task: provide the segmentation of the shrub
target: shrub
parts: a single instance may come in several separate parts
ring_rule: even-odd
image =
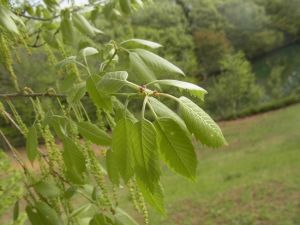
[[[204,73],[208,74],[219,70],[220,66],[220,61],[225,55],[230,53],[232,48],[230,42],[228,41],[224,32],[219,32],[206,29],[202,29],[194,32],[193,37],[194,35],[194,41],[196,46],[196,50],[198,61]]]
[[[207,106],[209,110],[213,113],[218,116],[225,117],[230,114],[234,116],[237,115],[237,112],[245,108],[257,103],[260,99],[262,95],[262,89],[256,84],[255,80],[255,76],[252,72],[251,65],[246,59],[244,54],[241,51],[233,55],[229,55],[225,56],[221,63],[223,71],[219,77],[217,77],[213,83],[208,89],[209,94],[207,100]]]
[[[17,210],[16,210],[19,206],[18,207],[19,202],[15,202],[21,197],[23,192],[21,183],[22,179],[22,177],[21,173],[11,168],[11,164],[8,157],[6,156],[4,152],[0,149],[0,185],[0,223],[2,224],[6,224],[7,220],[3,221],[4,218],[12,217],[14,205],[15,205],[15,213],[14,211],[15,215]],[[20,220],[14,221],[13,225],[16,224],[23,224],[24,220],[24,214],[23,216],[18,219]],[[12,222],[12,219],[8,219],[11,220]]]

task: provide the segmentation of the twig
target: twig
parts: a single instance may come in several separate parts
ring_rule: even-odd
[[[7,145],[11,151],[12,153],[13,158],[18,162],[23,169],[25,174],[29,173],[28,172],[28,171],[25,165],[19,157],[18,158],[17,151],[15,149],[10,143],[2,131],[0,129],[0,134]]]
[[[8,98],[25,97],[33,98],[38,97],[57,97],[64,98],[67,96],[63,94],[50,93],[48,92],[32,93],[23,93],[17,92],[19,93],[12,93],[4,94],[0,94],[0,98]]]

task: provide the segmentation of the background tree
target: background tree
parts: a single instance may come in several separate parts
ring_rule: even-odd
[[[162,162],[179,174],[192,180],[196,177],[197,160],[191,134],[204,145],[211,147],[223,146],[226,142],[220,129],[207,113],[188,97],[192,97],[202,101],[207,92],[199,86],[175,79],[186,74],[181,69],[165,59],[155,54],[155,50],[162,47],[159,43],[135,38],[124,40],[108,40],[102,36],[104,32],[93,24],[99,14],[110,20],[126,17],[135,10],[144,7],[143,1],[112,0],[108,1],[90,2],[85,5],[77,5],[73,2],[63,8],[57,1],[46,1],[34,5],[24,3],[13,5],[7,1],[0,1],[0,36],[1,62],[15,90],[1,93],[0,114],[3,119],[18,131],[26,141],[27,161],[22,158],[1,129],[0,136],[23,172],[23,183],[24,191],[14,205],[18,210],[20,202],[25,203],[25,211],[29,221],[33,225],[87,224],[91,225],[106,224],[113,225],[138,224],[135,220],[122,210],[117,195],[119,189],[124,186],[130,195],[132,202],[137,211],[143,215],[145,225],[149,223],[147,204],[164,214],[163,189],[160,180]],[[44,91],[35,86],[28,87],[32,79],[25,77],[21,83],[14,65],[14,55],[21,58],[40,56],[38,48],[44,52],[52,69],[48,71],[54,78],[55,82]],[[25,122],[13,100],[21,98],[28,99],[27,108],[32,108],[33,119]],[[178,112],[174,112],[162,102],[166,99],[172,100],[178,107]],[[169,86],[178,89],[182,92],[179,96],[168,94]],[[30,53],[22,56],[13,51],[22,46]],[[17,209],[13,217],[14,221],[23,221]],[[140,105],[138,111],[132,112],[129,105]],[[39,147],[39,140],[43,141],[46,149]],[[89,103],[93,103],[93,110],[86,109]],[[38,165],[38,169],[33,168],[34,163]]]
[[[250,63],[245,59],[245,55],[241,52],[239,52],[234,55],[229,55],[225,56],[221,63],[223,72],[213,83],[209,89],[212,94],[208,96],[207,103],[210,110],[214,109],[215,112],[222,117],[225,117],[230,114],[235,115],[239,111],[248,107],[258,102],[262,95],[262,91],[260,87],[256,84],[255,77],[252,71]],[[225,93],[221,97],[221,93]]]

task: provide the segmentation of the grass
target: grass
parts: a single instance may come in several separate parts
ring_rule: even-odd
[[[200,146],[198,150],[199,160],[197,181],[193,183],[166,170],[162,178],[165,190],[167,214],[163,217],[150,210],[151,225],[213,225],[217,224],[240,225],[285,225],[300,224],[300,104],[287,108],[239,120],[220,123],[229,144],[227,147],[219,149],[207,149]]]
[[[162,178],[165,191],[166,215],[162,216],[150,208],[150,225],[300,225],[300,103],[283,109],[233,121],[221,122],[221,127],[229,143],[228,147],[217,149],[208,149],[201,146],[197,146],[199,159],[198,172],[198,178],[195,183],[178,176],[166,169]],[[143,224],[142,216],[134,213],[132,205],[128,200],[127,194],[120,205],[132,215],[136,215],[138,221]]]

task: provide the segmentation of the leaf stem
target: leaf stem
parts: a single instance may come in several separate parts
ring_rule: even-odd
[[[176,101],[176,102],[180,103],[180,100],[176,97],[172,95],[165,93],[159,93],[160,96],[163,96],[171,99]]]
[[[147,100],[147,105],[148,105],[156,120],[158,117],[153,108],[150,102],[148,101]]]
[[[118,51],[116,47],[115,50],[112,56],[106,64],[104,65],[103,70],[104,71],[108,68],[114,58],[117,54]]]
[[[143,120],[144,118],[145,111],[147,100],[148,102],[148,96],[146,95],[144,99],[141,113]]]

